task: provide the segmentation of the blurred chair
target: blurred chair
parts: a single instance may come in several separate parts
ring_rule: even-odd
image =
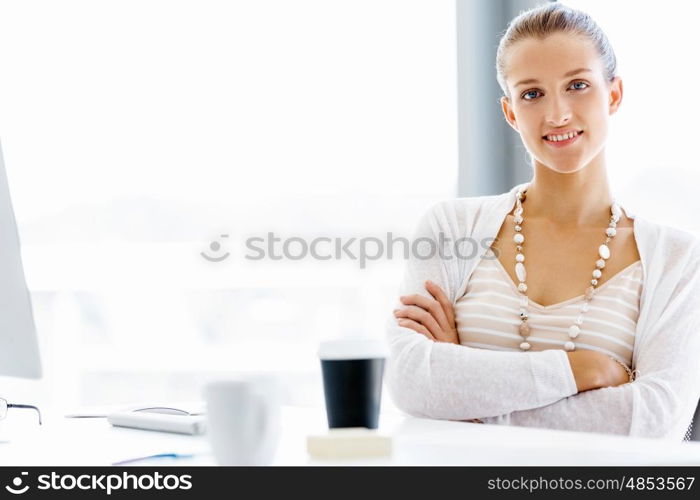
[[[700,441],[700,401],[699,401],[693,418],[691,422],[684,438],[684,441]],[[694,426],[695,421],[699,421],[699,424]]]

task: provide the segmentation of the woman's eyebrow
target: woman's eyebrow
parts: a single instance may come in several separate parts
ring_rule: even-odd
[[[570,77],[583,72],[592,72],[592,70],[588,68],[580,68],[568,72],[564,74],[562,78]],[[530,84],[534,84],[541,83],[536,79],[531,78],[529,79],[522,80],[515,84],[515,88],[521,85]]]

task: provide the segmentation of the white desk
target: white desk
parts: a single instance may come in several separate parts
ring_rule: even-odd
[[[700,442],[686,443],[670,443],[654,439],[640,439],[617,436],[420,419],[394,414],[382,414],[379,431],[393,436],[393,454],[391,458],[351,461],[314,461],[306,454],[306,435],[325,433],[327,428],[323,409],[308,409],[284,407],[282,434],[273,465],[501,465],[700,465]],[[26,419],[0,422],[0,465],[39,465],[48,466],[71,465],[107,465],[120,460],[161,453],[195,453],[194,458],[156,459],[138,462],[133,465],[176,466],[213,465],[214,461],[205,436],[198,437],[111,427],[104,419],[70,419],[48,414],[42,427]]]

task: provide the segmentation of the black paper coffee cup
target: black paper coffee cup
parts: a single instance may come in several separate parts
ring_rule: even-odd
[[[344,339],[322,342],[319,350],[322,372],[326,410],[329,428],[362,427],[373,429],[378,428],[384,367],[387,354],[384,343],[371,339]]]

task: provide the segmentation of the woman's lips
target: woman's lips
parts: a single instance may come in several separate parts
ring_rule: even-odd
[[[581,131],[575,136],[573,138],[561,141],[550,141],[543,137],[544,142],[551,146],[556,148],[560,148],[565,147],[577,141],[580,136],[585,132]]]

